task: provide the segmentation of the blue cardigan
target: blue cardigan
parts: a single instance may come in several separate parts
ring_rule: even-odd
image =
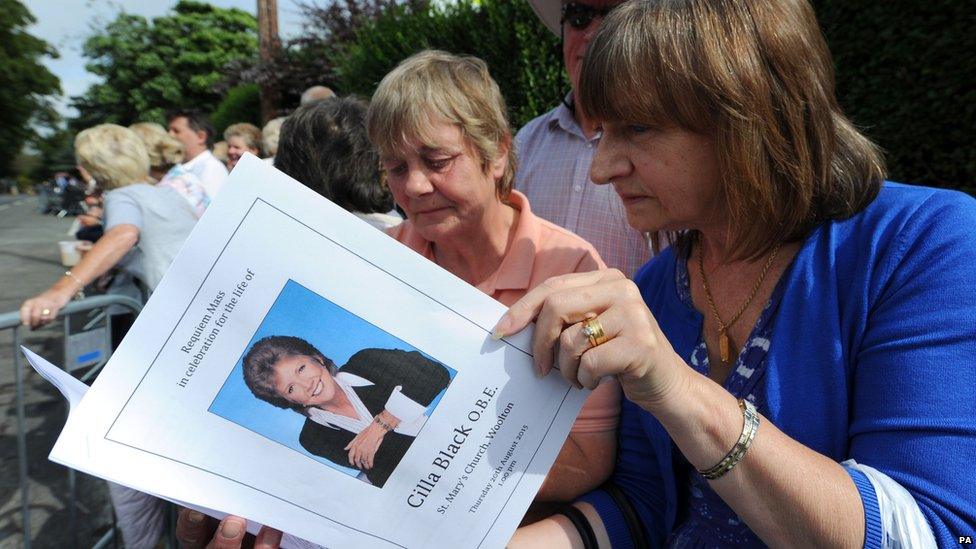
[[[760,386],[766,397],[759,411],[786,434],[810,448],[838,461],[853,459],[890,476],[913,495],[941,547],[957,545],[957,536],[976,535],[976,200],[959,192],[889,183],[864,211],[846,220],[824,223],[811,232],[783,277],[784,289]],[[676,483],[677,450],[660,424],[648,413],[625,400],[621,419],[618,462],[611,480],[630,498],[653,544],[661,545],[676,526],[680,483]],[[639,270],[634,278],[647,304],[677,353],[687,360],[699,338],[703,316],[680,301],[675,286],[676,256],[668,249]],[[634,547],[620,510],[606,492],[597,489],[581,498],[597,507],[615,548]],[[863,473],[848,468],[864,503],[866,527],[865,547],[882,547],[880,519],[875,491]]]

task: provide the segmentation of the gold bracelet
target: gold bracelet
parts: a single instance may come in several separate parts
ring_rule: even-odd
[[[743,430],[737,442],[732,448],[714,467],[698,471],[706,480],[715,480],[729,472],[742,460],[753,441],[757,433],[760,421],[760,417],[754,405],[745,399],[739,399],[739,405],[743,415]]]
[[[68,277],[78,284],[78,288],[76,293],[74,297],[76,299],[83,299],[85,296],[84,290],[85,284],[83,284],[81,280],[69,270],[64,272],[64,276]]]
[[[79,289],[81,289],[85,287],[85,285],[77,276],[72,273],[72,271],[68,270],[69,271],[65,271],[64,276],[71,278],[71,279],[79,285]]]

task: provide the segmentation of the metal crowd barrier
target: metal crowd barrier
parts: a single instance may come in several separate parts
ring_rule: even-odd
[[[13,364],[15,372],[18,462],[24,549],[31,549],[31,540],[28,464],[26,438],[26,423],[24,407],[24,360],[20,351],[22,327],[18,310],[10,313],[0,314],[0,331],[10,329],[13,333]],[[58,318],[64,323],[68,315],[101,309],[101,313],[91,323],[99,321],[107,315],[106,309],[111,306],[120,306],[138,315],[143,305],[138,301],[127,296],[99,295],[69,302],[59,313]],[[69,468],[68,472],[69,494],[69,530],[76,539],[75,471]],[[108,352],[89,368],[87,373],[81,379],[86,382],[97,374],[109,359],[111,350],[109,345]],[[113,531],[109,531],[94,547],[102,547],[112,540]],[[66,335],[69,328],[65,327]]]

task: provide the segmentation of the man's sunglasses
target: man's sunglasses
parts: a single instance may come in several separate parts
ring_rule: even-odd
[[[596,17],[604,18],[612,10],[614,6],[601,8],[597,8],[589,5],[574,2],[570,2],[562,5],[562,12],[561,23],[567,23],[575,29],[580,30],[585,30]]]

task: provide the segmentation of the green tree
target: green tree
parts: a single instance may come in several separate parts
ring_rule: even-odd
[[[412,10],[426,10],[429,0],[331,0],[327,2],[307,2],[300,0],[296,4],[303,21],[303,32],[285,42],[270,61],[257,58],[239,60],[229,65],[223,88],[229,90],[242,84],[254,83],[263,86],[270,85],[275,87],[280,101],[279,110],[284,114],[299,103],[300,94],[311,85],[325,85],[333,88],[337,93],[346,94],[336,81],[333,63],[346,43],[353,39],[360,28],[397,6]]]
[[[245,84],[230,89],[210,117],[219,141],[226,127],[236,123],[245,122],[261,127],[260,92],[259,87],[255,84]]]
[[[563,70],[558,39],[539,22],[527,2],[504,0],[460,0],[454,4],[401,5],[390,8],[358,30],[353,38],[342,45],[334,62],[335,79],[341,91],[370,97],[384,75],[406,57],[423,49],[442,49],[453,53],[474,55],[484,60],[508,102],[512,127],[518,128],[532,118],[552,108],[570,88]]]
[[[58,128],[34,139],[30,147],[30,153],[38,160],[29,171],[20,170],[33,181],[41,181],[49,178],[58,171],[70,171],[75,167],[74,142],[75,134],[66,128]]]
[[[173,108],[191,108],[212,112],[222,97],[216,85],[222,80],[224,68],[235,60],[254,57],[257,47],[257,24],[253,15],[238,9],[226,9],[191,0],[181,0],[170,14],[149,20],[140,16],[121,13],[102,30],[87,38],[82,51],[90,61],[85,68],[103,78],[101,82],[90,87],[82,96],[73,98],[73,104],[81,115],[70,124],[77,129],[104,122],[127,124],[140,120],[162,122],[166,111]]]
[[[0,74],[3,78],[0,88],[0,177],[12,175],[15,170],[14,162],[25,142],[36,136],[34,125],[51,125],[56,118],[49,96],[60,93],[60,81],[40,62],[44,56],[57,57],[57,52],[44,41],[26,32],[26,27],[34,23],[35,19],[28,9],[17,0],[0,0]]]

